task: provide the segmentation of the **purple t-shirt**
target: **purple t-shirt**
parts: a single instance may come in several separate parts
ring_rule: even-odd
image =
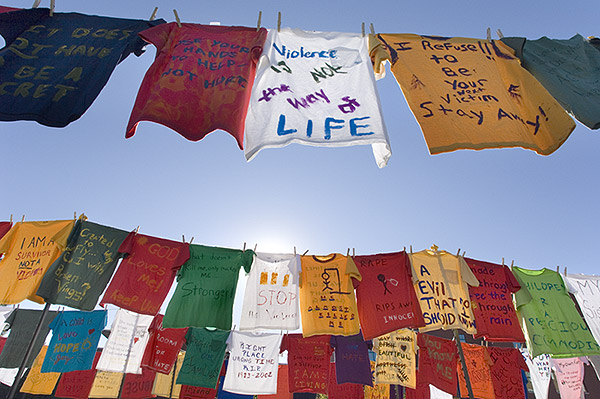
[[[330,344],[335,350],[335,361],[337,381],[338,384],[347,383],[352,383],[373,386],[367,343],[363,340],[362,332],[358,334],[350,336],[331,336]]]

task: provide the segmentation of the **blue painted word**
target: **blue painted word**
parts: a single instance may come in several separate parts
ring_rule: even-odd
[[[278,44],[273,43],[273,46],[278,53],[286,58],[337,58],[337,50],[306,51],[302,45],[299,50],[292,50],[283,45],[281,49],[276,45]]]
[[[344,129],[346,125],[346,120],[333,118],[332,116],[325,119],[323,124],[324,128],[324,140],[331,140],[332,130]],[[359,131],[359,129],[365,129],[369,127],[369,124],[359,124],[356,122],[369,119],[371,118],[367,116],[365,117],[353,118],[348,121],[350,136],[357,137],[375,134],[372,132]],[[280,114],[277,130],[277,135],[282,136],[299,132],[294,128],[286,129],[286,118],[284,114]],[[313,119],[308,119],[306,129],[306,137],[312,137],[313,131]]]

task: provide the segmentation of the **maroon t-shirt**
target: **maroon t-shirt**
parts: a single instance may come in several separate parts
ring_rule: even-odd
[[[142,369],[142,374],[125,374],[125,378],[123,383],[123,387],[121,393],[120,398],[125,399],[145,399],[155,397],[152,393],[156,372],[148,369]]]
[[[418,384],[430,384],[456,397],[457,392],[457,369],[458,353],[456,345],[453,341],[425,334],[419,333],[417,337],[417,344],[419,348],[418,362],[419,368],[419,379]]]
[[[516,313],[512,299],[512,294],[518,291],[521,287],[515,277],[507,266],[466,258],[465,260],[480,283],[478,287],[469,286],[469,291],[477,332],[473,337],[478,338],[485,337],[486,340],[495,341],[526,342],[523,335]]]
[[[332,352],[329,335],[318,335],[305,338],[300,334],[288,334],[283,337],[281,347],[281,351],[288,350],[288,370],[289,390],[291,393],[296,392],[310,392],[327,394],[328,390],[329,374],[329,365]]]
[[[154,318],[148,330],[150,335],[141,363],[141,367],[165,374],[169,374],[180,350],[184,341],[188,328],[172,329],[174,328],[162,328],[163,315],[158,313]]]
[[[103,297],[100,304],[110,303],[125,309],[141,314],[156,315],[160,309],[170,289],[178,270],[189,258],[189,244],[140,234],[133,232],[128,235],[119,248],[118,252],[129,254],[121,263]]]
[[[95,355],[93,364],[91,370],[75,371],[62,373],[54,394],[54,397],[74,399],[87,399],[91,390],[96,374],[96,365],[99,359],[101,352],[97,351]]]
[[[419,302],[413,287],[410,260],[406,251],[402,252],[352,257],[362,277],[362,281],[353,280],[356,290],[358,312],[362,331],[365,340],[369,340],[396,330],[410,327],[414,328],[426,326],[425,325]]]
[[[493,363],[490,370],[496,399],[525,399],[525,394],[521,370],[528,371],[527,365],[521,353],[518,349],[512,348],[489,347],[488,352]]]

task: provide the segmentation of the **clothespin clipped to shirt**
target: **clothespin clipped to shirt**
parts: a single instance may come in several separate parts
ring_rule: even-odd
[[[80,220],[85,221],[88,219],[86,215],[83,213],[81,213],[79,217]]]
[[[375,31],[373,23],[370,23],[370,33],[373,35],[375,35]]]
[[[185,237],[182,233],[182,241],[185,245],[185,242],[186,244]]]
[[[140,226],[138,225],[135,230],[136,235],[139,231]]]
[[[500,39],[504,38],[503,32],[499,29],[497,29],[497,34]]]
[[[564,270],[564,276],[568,275],[567,274],[567,268],[565,265]]]
[[[281,12],[278,12],[277,30],[279,32],[280,32],[281,22]]]
[[[294,246],[294,253],[293,251],[294,255],[295,257],[297,255],[296,250],[296,246]]]
[[[191,245],[193,243],[194,237],[192,237],[189,243]]]
[[[460,254],[461,249],[459,248],[457,252],[457,257],[461,255]]]
[[[32,6],[32,8],[38,8],[39,4],[40,6],[41,0],[35,0]]]
[[[176,9],[173,9],[173,12],[176,19],[176,22],[179,28],[181,28],[181,21],[178,14]]]
[[[72,219],[77,220],[77,214],[75,210],[74,213],[74,218]]]
[[[302,256],[306,256],[306,254],[310,251],[307,249],[303,254]]]
[[[514,260],[512,260],[511,263],[511,269],[514,265]]]
[[[502,266],[506,265],[505,264],[504,257],[502,257]]]
[[[158,9],[158,7],[155,7],[153,11],[149,20],[149,21],[153,21],[155,19]]]
[[[486,31],[486,35],[487,41],[491,41],[491,29],[489,26]]]
[[[262,11],[259,11],[258,18],[257,27],[257,31],[259,31],[261,27]]]
[[[355,257],[355,249],[353,246],[352,251],[352,257]]]
[[[410,245],[410,254],[412,255],[413,252],[412,245]]]
[[[362,29],[362,37],[365,37],[365,24],[366,23],[362,22],[361,31]]]
[[[25,219],[25,213],[24,215],[23,213],[21,222],[23,223]]]
[[[243,250],[241,251],[245,251],[246,249],[246,242],[244,242],[243,245]]]
[[[52,17],[54,12],[55,6],[55,0],[50,0],[50,9],[49,16]]]
[[[11,214],[10,217],[10,222],[12,225],[13,218],[13,214]]]
[[[559,275],[560,273],[560,266],[558,265],[557,264],[556,271]]]
[[[255,243],[254,250],[252,251],[256,252],[257,247],[257,243]]]
[[[466,250],[464,251],[463,252],[461,256],[464,258],[466,254]]]

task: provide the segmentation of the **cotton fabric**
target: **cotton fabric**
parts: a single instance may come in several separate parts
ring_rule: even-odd
[[[188,328],[176,329],[166,329],[162,327],[163,314],[155,316],[148,330],[149,334],[148,342],[141,362],[141,367],[153,370],[160,374],[169,374],[174,363],[183,344]]]
[[[417,351],[416,343],[417,337],[415,332],[407,329],[403,329],[379,337],[374,340],[374,348],[377,352],[375,375],[375,382],[378,384],[395,384],[415,389],[417,383],[416,379]]]
[[[351,336],[331,336],[331,345],[335,351],[336,382],[339,384],[351,383],[352,384],[373,385],[368,352],[368,347],[361,333]]]
[[[51,395],[62,373],[41,373],[42,364],[48,350],[48,346],[43,346],[35,360],[20,390],[20,392],[38,395]]]
[[[330,336],[325,335],[321,335],[310,337],[304,337],[300,334],[286,334],[281,345],[281,352],[288,350],[289,392],[293,393],[298,392],[327,393],[327,389],[329,378],[329,364],[332,351],[330,344]]]
[[[336,147],[354,145],[371,145],[378,166],[384,168],[392,154],[380,107],[371,63],[369,59],[367,38],[358,34],[330,32],[310,32],[297,29],[283,28],[269,31],[257,71],[245,125],[245,155],[247,160],[251,160],[264,148],[282,147],[294,143],[317,146]]]
[[[555,374],[561,399],[583,399],[584,395],[583,379],[584,377],[584,363],[580,358],[576,357],[577,358],[563,359],[551,359],[550,362]]]
[[[227,346],[227,342],[230,332],[218,329],[210,330],[206,328],[189,328],[186,337],[187,346],[185,359],[176,381],[177,384],[197,386],[216,389],[220,372],[223,362]]]
[[[589,276],[581,274],[571,274],[562,277],[569,292],[574,295],[588,327],[596,342],[600,342],[600,276]]]

